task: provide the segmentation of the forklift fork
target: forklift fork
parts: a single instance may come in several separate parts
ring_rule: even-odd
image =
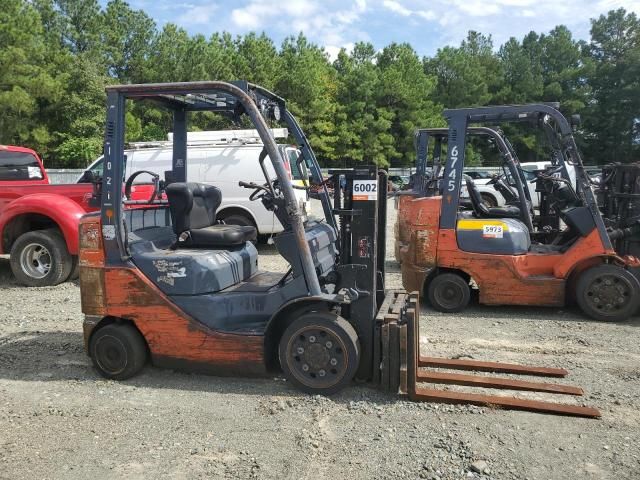
[[[395,291],[388,294],[376,318],[376,337],[374,357],[381,367],[375,370],[375,381],[383,390],[407,395],[410,400],[474,405],[591,418],[600,417],[600,413],[596,408],[507,396],[455,390],[448,390],[419,386],[423,383],[462,386],[467,388],[500,389],[583,396],[583,389],[574,386],[534,381],[525,381],[502,377],[471,374],[450,373],[449,370],[475,371],[549,377],[564,377],[569,373],[564,369],[470,360],[437,358],[420,356],[419,301],[417,291],[409,294],[403,291]]]

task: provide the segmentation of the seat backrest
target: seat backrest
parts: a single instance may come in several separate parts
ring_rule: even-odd
[[[480,216],[489,214],[488,207],[483,203],[481,195],[475,184],[469,175],[464,175],[469,196],[475,213]]]
[[[173,226],[175,233],[179,235],[184,232],[193,229],[205,228],[215,224],[216,212],[221,203],[221,192],[217,187],[205,184],[177,182],[178,183],[172,183],[166,187],[166,193],[169,203]]]

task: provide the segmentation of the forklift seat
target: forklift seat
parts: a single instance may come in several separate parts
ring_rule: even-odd
[[[167,186],[166,190],[174,231],[178,237],[177,246],[181,248],[206,248],[213,249],[233,247],[244,245],[248,241],[255,239],[257,233],[255,228],[251,226],[243,226],[215,224],[216,220],[216,211],[221,203],[221,192],[217,187],[205,184],[176,182]]]
[[[475,215],[479,218],[520,218],[520,209],[515,206],[506,205],[501,207],[488,207],[484,204],[480,193],[472,179],[468,175],[464,175],[468,192]]]

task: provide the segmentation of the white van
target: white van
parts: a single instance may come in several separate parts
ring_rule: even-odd
[[[259,200],[253,201],[248,200],[253,190],[238,186],[238,181],[253,182],[261,185],[266,182],[258,161],[263,146],[256,131],[252,130],[231,130],[211,132],[189,132],[187,136],[187,181],[211,184],[219,188],[222,194],[222,202],[217,212],[217,218],[231,224],[255,226],[261,235],[282,232],[282,227],[273,213],[267,210]],[[125,179],[138,170],[149,170],[164,178],[165,172],[172,169],[172,138],[170,133],[168,142],[154,142],[132,143],[125,152],[126,158]],[[301,186],[308,185],[308,173],[303,162],[300,166],[296,162],[300,152],[294,145],[279,145],[280,151],[285,161],[285,167],[290,173],[294,185]],[[308,196],[306,190],[295,188],[294,192],[303,212],[308,211]],[[86,169],[102,176],[103,157],[100,157]],[[269,159],[263,163],[271,179],[276,177]],[[286,138],[288,134],[285,129],[274,129],[274,138]],[[148,176],[140,175],[138,183],[149,182]],[[82,182],[83,175],[77,180]]]

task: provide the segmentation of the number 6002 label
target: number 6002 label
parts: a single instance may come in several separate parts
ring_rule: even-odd
[[[359,201],[366,200],[377,200],[377,192],[378,182],[375,180],[355,180],[353,183],[353,200]]]

